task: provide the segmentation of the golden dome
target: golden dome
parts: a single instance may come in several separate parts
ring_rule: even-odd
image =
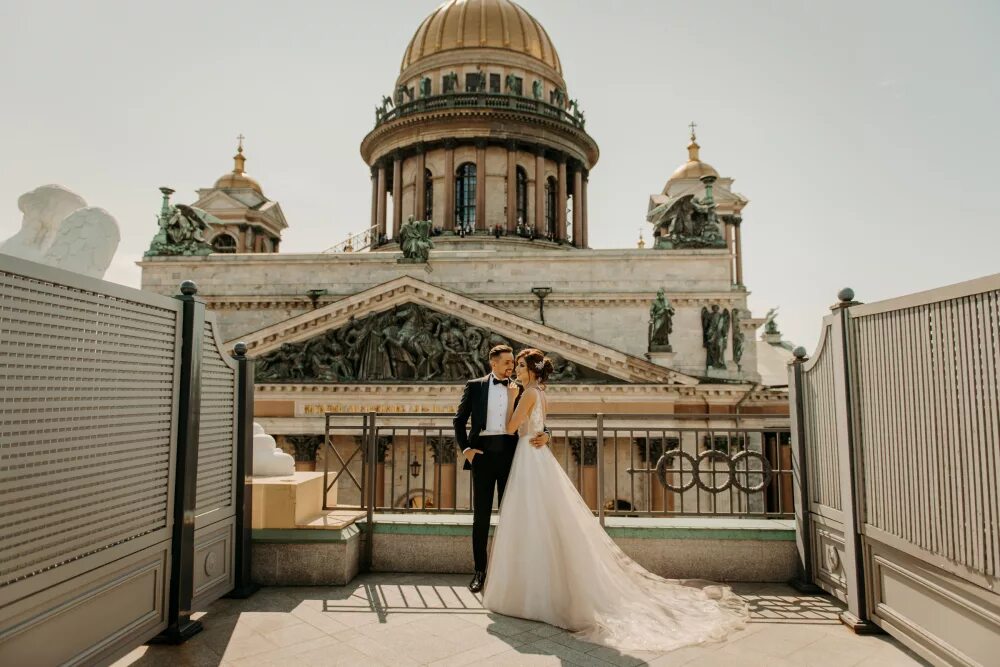
[[[241,144],[234,158],[234,168],[232,172],[223,175],[216,181],[214,187],[217,189],[251,189],[263,196],[262,188],[257,181],[244,173],[244,167],[246,159],[243,155],[243,149]]]
[[[407,47],[402,60],[401,72],[417,62],[440,52],[465,48],[492,48],[509,50],[535,58],[556,71],[561,78],[562,72],[559,57],[545,29],[525,10],[510,0],[447,0],[422,22]]]
[[[691,142],[688,146],[689,160],[674,171],[667,183],[680,179],[699,179],[705,176],[719,176],[718,172],[710,165],[700,160],[699,155],[700,147],[692,134]]]

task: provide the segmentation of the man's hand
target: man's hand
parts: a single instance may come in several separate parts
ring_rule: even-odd
[[[539,448],[548,444],[549,440],[549,434],[545,432],[542,432],[533,437],[529,442],[531,443],[534,448]]]
[[[468,462],[471,464],[473,460],[476,455],[483,454],[483,450],[474,449],[470,448],[470,449],[465,450],[464,454]]]

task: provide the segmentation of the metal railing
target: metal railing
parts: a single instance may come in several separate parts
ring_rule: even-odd
[[[323,251],[324,254],[347,252],[357,252],[376,245],[377,230],[377,226],[373,226],[368,229],[351,235],[343,241],[330,247]]]
[[[609,415],[549,415],[550,448],[585,500],[599,517],[731,516],[789,518],[793,516],[793,486],[789,427],[784,425],[744,428],[732,417],[732,427],[706,426],[706,416]],[[472,480],[455,441],[450,413],[410,415],[370,413],[362,414],[327,413],[324,464],[326,492],[337,489],[337,508],[352,508],[376,512],[468,513],[472,511]],[[710,418],[715,424],[728,418],[714,415]]]
[[[378,115],[376,126],[413,114],[450,109],[481,108],[486,109],[509,110],[534,114],[569,124],[583,131],[585,124],[585,119],[582,113],[572,113],[563,108],[547,103],[542,100],[516,95],[482,92],[458,92],[431,96],[403,103]]]

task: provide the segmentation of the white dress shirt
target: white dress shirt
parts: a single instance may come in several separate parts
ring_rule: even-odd
[[[491,372],[488,384],[487,414],[485,428],[479,435],[506,435],[506,422],[509,398],[507,385],[497,384],[493,380],[497,377]]]

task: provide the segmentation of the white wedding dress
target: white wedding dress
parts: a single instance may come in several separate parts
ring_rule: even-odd
[[[527,434],[541,433],[545,421],[541,397],[522,426],[500,512],[490,558],[483,603],[487,609],[506,615],[540,621],[575,632],[579,639],[620,649],[668,651],[687,645],[722,640],[745,624],[749,616],[744,602],[727,587],[705,583],[669,581],[645,570],[622,552],[602,528],[548,447],[532,448]]]

